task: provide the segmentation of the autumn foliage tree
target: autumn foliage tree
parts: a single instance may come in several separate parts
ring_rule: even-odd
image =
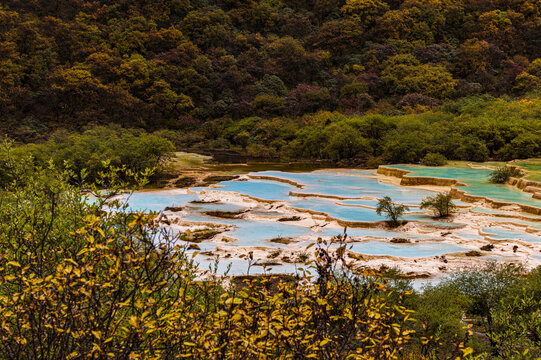
[[[0,130],[21,141],[41,140],[58,128],[81,131],[91,122],[102,125],[114,123],[153,131],[157,129],[191,129],[193,125],[226,117],[235,120],[256,115],[263,117],[290,115],[297,117],[322,110],[341,111],[348,114],[369,112],[387,114],[393,111],[411,111],[398,105],[403,96],[414,93],[446,103],[461,97],[479,94],[525,96],[539,91],[540,77],[535,64],[539,56],[540,8],[536,1],[437,1],[353,0],[283,1],[221,1],[199,2],[182,0],[136,1],[111,4],[107,1],[33,1],[7,0],[0,9],[0,108],[2,116]],[[261,84],[272,78],[284,84],[278,93],[263,92],[276,98],[261,97]],[[320,89],[306,93],[292,105],[288,105],[300,86]],[[344,87],[358,87],[360,82],[367,88],[362,92],[343,94]],[[413,112],[422,112],[429,108],[417,107]],[[285,100],[285,111],[280,105]]]

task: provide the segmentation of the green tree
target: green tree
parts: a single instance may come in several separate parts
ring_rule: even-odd
[[[81,177],[84,172],[88,181],[96,181],[107,166],[103,162],[108,162],[110,166],[123,167],[134,172],[142,172],[146,169],[154,169],[157,175],[163,172],[165,163],[173,156],[174,147],[170,141],[155,135],[147,134],[141,131],[122,129],[118,127],[112,126],[108,127],[96,127],[88,130],[81,134],[75,134],[67,135],[61,132],[56,133],[45,143],[36,145],[30,144],[13,150],[17,153],[31,155],[37,165],[44,167],[50,160],[58,169],[68,165],[77,179],[82,180]]]
[[[323,133],[329,137],[323,149],[323,155],[332,160],[337,161],[347,159],[355,159],[367,157],[372,151],[372,150],[367,140],[360,136],[358,132],[350,126],[346,124],[336,124],[327,128]]]
[[[397,94],[418,93],[439,99],[443,99],[451,97],[454,92],[456,82],[453,78],[452,74],[444,67],[440,65],[423,64],[419,64],[418,60],[411,55],[397,55],[384,62],[385,67],[382,72],[382,80],[389,83],[390,90]]]
[[[182,30],[190,39],[195,44],[204,49],[212,47],[224,47],[231,38],[232,36],[232,32],[231,21],[229,17],[222,9],[202,8],[189,12],[182,21],[181,26]]]
[[[439,153],[428,153],[421,159],[421,163],[426,166],[442,166],[446,164],[447,160],[444,155],[443,155]]]
[[[359,21],[363,26],[367,26],[372,24],[378,17],[384,13],[389,10],[389,6],[383,1],[375,0],[346,0],[345,5],[341,8],[341,12],[343,15],[350,16]]]
[[[420,205],[420,209],[430,209],[435,213],[437,217],[447,217],[456,210],[456,205],[452,201],[452,197],[448,194],[443,193],[439,193],[434,196],[430,196],[423,199]]]
[[[541,79],[538,77],[530,74],[526,72],[523,72],[516,77],[515,81],[515,85],[513,88],[514,91],[519,94],[524,94],[531,91],[541,88]]]
[[[286,106],[285,99],[281,97],[276,96],[267,94],[259,94],[253,101],[252,105],[255,111],[260,115],[278,115],[282,114],[285,110]]]
[[[376,212],[380,217],[383,213],[390,220],[390,224],[392,227],[396,227],[400,225],[399,218],[407,211],[409,211],[409,207],[404,205],[395,205],[392,200],[389,196],[385,196],[384,198],[379,200]]]
[[[480,162],[486,161],[489,157],[490,153],[485,143],[484,143],[477,138],[472,136],[468,136],[461,140],[460,146],[455,149],[455,158],[462,160],[466,160]]]

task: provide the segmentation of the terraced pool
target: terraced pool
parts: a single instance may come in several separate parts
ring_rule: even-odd
[[[492,170],[487,168],[446,166],[444,167],[428,167],[416,165],[391,165],[387,167],[411,171],[407,176],[424,177],[430,177],[450,179],[454,179],[466,185],[460,188],[470,195],[486,197],[495,200],[531,206],[541,206],[539,200],[533,199],[531,194],[522,191],[512,186],[508,185],[493,184],[488,181]]]
[[[397,185],[378,176],[374,170],[336,170],[299,173],[276,171],[262,171],[252,173],[238,181],[225,181],[209,187],[135,193],[128,200],[130,210],[162,211],[167,207],[180,207],[183,211],[174,213],[186,224],[207,223],[230,226],[223,234],[234,242],[219,243],[219,248],[240,249],[300,249],[318,237],[329,238],[341,233],[340,221],[349,224],[359,224],[358,227],[350,227],[347,231],[352,243],[347,246],[352,251],[360,254],[401,258],[426,258],[449,254],[466,252],[473,249],[470,243],[513,239],[530,242],[534,244],[541,243],[541,236],[535,232],[541,225],[532,214],[531,220],[501,216],[521,214],[510,210],[498,210],[456,201],[461,206],[460,213],[468,222],[435,219],[419,210],[419,204],[425,197],[435,195],[433,191]],[[411,165],[393,165],[394,168],[412,171],[409,175],[455,179],[467,185],[462,188],[469,194],[483,196],[496,200],[541,207],[541,202],[513,187],[488,183],[489,169],[460,166],[434,168]],[[377,202],[384,196],[390,196],[394,202],[409,205],[411,210],[404,215],[404,219],[419,225],[394,231],[382,225],[375,227],[366,223],[376,224],[384,219],[376,213]],[[232,263],[232,273],[244,273],[247,264],[243,259],[233,258],[226,261]],[[208,215],[209,211],[236,212],[245,212],[237,218],[226,218]],[[272,271],[292,272],[295,265],[277,261]],[[201,251],[217,251],[218,243],[212,241],[200,243]],[[212,262],[208,256],[197,256],[204,266],[209,266]],[[277,238],[292,238],[292,243],[272,241]],[[394,238],[406,239],[406,243],[391,243]],[[220,271],[225,271],[224,265],[220,264]],[[512,225],[524,228],[508,228]],[[479,231],[489,235],[479,235]],[[252,271],[262,272],[261,268]],[[498,258],[496,253],[490,256]],[[524,231],[527,226],[530,232]]]

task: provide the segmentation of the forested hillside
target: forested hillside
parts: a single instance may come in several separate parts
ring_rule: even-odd
[[[391,115],[426,111],[462,97],[483,94],[517,97],[530,93],[541,86],[541,2],[534,0],[270,0],[260,1],[208,0],[3,0],[0,9],[0,97],[1,131],[20,141],[38,141],[58,129],[82,130],[90,124],[117,124],[149,130],[168,129],[187,131],[214,127],[203,125],[211,120],[230,121],[256,116],[260,119],[279,117],[287,123],[299,121],[302,115],[322,110],[351,114],[377,113]],[[207,138],[224,138],[211,133]]]

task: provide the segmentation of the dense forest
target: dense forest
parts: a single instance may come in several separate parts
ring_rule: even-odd
[[[448,158],[482,160],[491,157],[506,159],[540,154],[539,128],[524,129],[522,124],[485,122],[480,114],[492,95],[497,110],[511,115],[521,103],[515,104],[513,98],[538,98],[541,85],[541,2],[533,0],[422,0],[291,0],[245,1],[145,0],[95,1],[75,0],[4,0],[0,8],[0,96],[1,132],[20,142],[43,141],[56,130],[83,131],[90,126],[116,124],[124,127],[174,131],[168,135],[179,147],[234,148],[263,157],[296,157],[338,160],[384,156],[386,161],[417,161],[428,152],[441,152]],[[414,149],[398,159],[387,142],[374,144],[373,139],[397,132],[411,138],[438,119],[438,128],[452,127],[451,115],[460,116],[465,100],[471,97],[481,108],[469,108],[474,129],[458,147],[475,148],[481,143],[480,155],[467,156],[453,144],[444,149],[433,149],[432,140],[424,141],[423,149]],[[313,125],[320,129],[324,127],[336,138],[362,126],[361,138],[348,149],[335,149],[332,138],[324,149],[297,149],[314,140],[310,133]],[[522,106],[532,108],[528,119],[539,119],[539,100]],[[514,153],[516,143],[528,142],[528,154]],[[429,112],[427,116],[400,119],[396,116]],[[409,132],[405,128],[410,119],[419,126]],[[390,117],[389,122],[377,117],[361,118],[364,114]],[[334,114],[305,116],[326,110]],[[539,125],[518,116],[532,128]],[[258,134],[267,131],[281,134]],[[509,103],[508,110],[501,102]]]

